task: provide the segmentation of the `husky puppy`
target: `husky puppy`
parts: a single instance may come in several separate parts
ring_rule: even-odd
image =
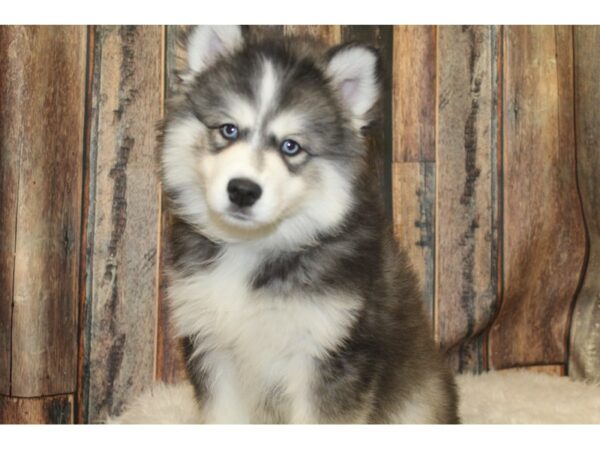
[[[383,213],[376,181],[370,179],[365,157],[367,150],[361,129],[368,124],[379,95],[378,54],[368,46],[348,44],[329,49],[308,40],[277,40],[244,38],[239,27],[194,27],[187,38],[188,69],[170,106],[163,127],[161,158],[163,186],[175,219],[171,236],[172,258],[169,294],[176,329],[187,341],[189,374],[206,423],[457,423],[455,386],[436,349],[422,311],[418,285],[404,253],[398,250]]]

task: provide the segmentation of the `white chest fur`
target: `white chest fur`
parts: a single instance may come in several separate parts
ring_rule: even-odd
[[[275,296],[265,291],[255,291],[249,285],[249,279],[259,261],[259,257],[243,248],[229,248],[209,270],[173,283],[170,291],[175,323],[181,336],[198,336],[196,351],[220,356],[207,359],[207,364],[226,360],[227,364],[206,369],[232,372],[221,378],[235,381],[238,386],[230,386],[230,391],[238,391],[241,398],[234,400],[244,402],[251,409],[264,400],[260,398],[277,386],[294,405],[290,406],[298,421],[310,421],[310,387],[314,374],[314,361],[339,345],[346,336],[354,319],[358,302],[346,293],[330,294],[326,297],[300,294],[285,298]]]

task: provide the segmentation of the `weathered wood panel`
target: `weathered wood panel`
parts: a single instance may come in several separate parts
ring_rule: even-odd
[[[161,239],[159,263],[159,302],[157,306],[158,317],[156,343],[156,379],[169,383],[174,383],[183,380],[187,378],[186,368],[182,341],[176,337],[176,332],[170,320],[169,305],[167,295],[168,279],[165,273],[171,259],[169,241],[169,235],[171,228],[171,217],[167,210],[166,202],[162,198],[161,205]]]
[[[59,395],[37,398],[15,398],[0,396],[0,424],[70,424],[74,423],[74,404],[73,395]]]
[[[488,364],[493,368],[521,367],[562,376],[568,358],[570,376],[598,380],[600,371],[600,221],[599,216],[600,130],[597,106],[600,102],[599,27],[575,27],[574,41],[571,27],[474,27],[250,26],[243,33],[285,35],[309,33],[332,44],[348,40],[368,41],[381,49],[385,71],[382,116],[370,132],[373,163],[386,192],[392,185],[395,234],[408,252],[421,279],[428,311],[435,320],[436,335],[455,370],[481,371]],[[159,193],[154,124],[163,115],[164,100],[175,79],[167,74],[184,62],[174,44],[174,27],[95,27],[88,41],[89,83],[87,126],[83,126],[86,65],[86,30],[80,27],[0,27],[0,282],[0,394],[11,395],[11,363],[14,395],[45,395],[28,399],[0,397],[0,422],[54,423],[73,422],[73,411],[79,409],[77,421],[93,421],[118,412],[123,403],[156,380],[177,381],[185,377],[179,344],[168,325],[162,270],[168,263],[169,218]],[[590,241],[589,258],[570,327],[570,355],[567,351],[569,316],[584,262],[585,237],[576,180],[576,163],[581,200]],[[81,383],[74,401],[78,292],[81,288]],[[503,302],[487,341],[485,331],[503,288]],[[90,146],[82,143],[87,131]]]
[[[572,41],[570,27],[510,26],[505,29],[504,84],[504,140],[503,159],[504,177],[503,222],[504,288],[501,308],[489,335],[490,363],[493,368],[501,368],[542,364],[561,364],[567,361],[566,345],[569,321],[569,313],[579,280],[584,257],[585,245],[584,231],[575,177],[575,154],[572,80]]]
[[[497,305],[497,271],[498,227],[496,150],[497,146],[497,26],[451,26],[438,28],[437,38],[438,80],[438,105],[436,162],[437,166],[436,209],[438,220],[436,224],[436,336],[443,350],[452,350],[451,361],[456,371],[481,371],[486,366],[481,343],[473,343],[470,348],[465,347],[465,342],[483,331],[491,320]]]
[[[574,33],[576,128],[578,178],[589,242],[589,256],[583,284],[576,301],[571,328],[571,340],[569,360],[569,375],[577,379],[586,379],[600,381],[600,109],[600,26],[576,26]]]
[[[166,382],[176,382],[187,378],[182,342],[175,337],[175,332],[169,318],[169,308],[167,294],[168,280],[165,273],[170,259],[169,235],[170,231],[171,217],[167,209],[166,200],[161,196],[161,211],[159,261],[159,288],[157,334],[156,351],[156,379]],[[186,27],[180,26],[166,26],[164,35],[165,83],[163,105],[177,88],[177,73],[185,69],[186,65],[184,49],[178,44],[178,40]],[[164,116],[164,107],[162,115]]]
[[[21,28],[1,26],[0,31],[0,98],[0,113],[0,301],[0,394],[10,395],[10,387],[13,284],[15,241],[16,237],[17,197],[21,148],[18,137],[25,133],[20,119],[21,109],[7,106],[21,104],[23,92],[15,86],[23,73],[23,63],[18,61],[19,49],[19,41],[22,45],[26,31]]]
[[[395,236],[401,246],[407,253],[413,267],[419,278],[424,298],[425,308],[431,320],[433,331],[434,309],[434,287],[435,283],[434,264],[435,180],[435,163],[414,163],[392,163],[393,202],[394,212],[393,218]]]
[[[95,27],[94,72],[92,91],[90,166],[94,175],[90,191],[88,272],[90,277],[87,293],[85,348],[83,415],[85,421],[95,421],[109,414],[119,413],[125,401],[153,382],[155,373],[156,303],[158,295],[158,251],[160,215],[158,174],[155,157],[156,124],[160,118],[163,86],[162,69],[162,28],[157,26]]]
[[[394,26],[393,55],[393,79],[394,85],[393,104],[394,126],[394,162],[435,162],[435,137],[436,129],[435,125],[436,101],[436,27],[430,26]]]
[[[89,380],[84,377],[88,365],[86,345],[90,344],[85,338],[89,324],[88,320],[89,316],[88,312],[91,305],[87,304],[87,297],[88,287],[91,283],[91,278],[88,274],[89,253],[90,247],[89,242],[93,242],[93,224],[89,224],[89,211],[94,207],[90,203],[91,180],[95,180],[94,167],[90,167],[91,131],[90,119],[92,108],[92,92],[94,69],[95,26],[87,26],[87,33],[86,104],[85,102],[86,120],[84,126],[83,177],[83,185],[81,214],[82,220],[80,254],[79,287],[79,328],[78,351],[78,377],[77,390],[75,395],[74,416],[74,423],[84,423],[84,411],[86,404],[84,400],[86,389],[86,384]]]
[[[77,362],[78,280],[82,189],[82,159],[84,114],[86,33],[84,27],[3,27],[0,46],[7,59],[2,63],[2,145],[4,182],[11,184],[6,193],[7,210],[3,212],[3,232],[10,233],[3,238],[3,259],[10,271],[3,275],[2,285],[8,289],[2,303],[13,301],[12,324],[8,327],[5,316],[1,330],[3,350],[7,351],[5,334],[12,328],[12,345],[2,358],[2,391],[6,392],[6,355],[11,354],[11,394],[25,397],[73,392],[76,388]],[[11,297],[9,277],[14,277]],[[9,218],[5,214],[17,214]]]
[[[392,171],[393,213],[396,236],[401,246],[406,250],[419,277],[424,295],[425,306],[433,322],[436,316],[434,309],[435,263],[435,174],[436,74],[436,27],[426,26],[395,26],[393,32],[393,63],[392,110],[393,148]]]

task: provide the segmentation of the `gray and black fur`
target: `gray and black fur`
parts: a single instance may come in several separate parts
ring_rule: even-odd
[[[321,44],[308,41],[246,39],[240,47],[215,59],[206,70],[188,77],[170,105],[164,126],[165,134],[184,119],[193,117],[207,128],[206,135],[196,143],[195,153],[217,155],[235,143],[225,142],[214,131],[223,120],[219,115],[232,91],[251,102],[258,102],[262,61],[269,60],[282,81],[269,116],[290,109],[310,118],[308,128],[304,130],[306,152],[299,161],[283,158],[290,177],[306,177],[313,183],[320,183],[323,174],[313,169],[322,161],[329,161],[349,180],[351,204],[336,225],[317,230],[301,243],[270,245],[269,232],[251,239],[265,243],[248,247],[257,250],[256,264],[249,269],[246,286],[250,296],[285,305],[286,299],[306,297],[306,302],[328,302],[328,295],[347,296],[358,303],[353,321],[338,344],[313,361],[315,370],[310,399],[314,406],[313,421],[321,423],[390,423],[405,422],[457,423],[457,396],[453,379],[438,353],[424,314],[417,280],[404,253],[398,249],[382,208],[380,195],[365,162],[366,148],[360,128],[370,120],[371,108],[359,126],[353,123],[326,69],[328,62],[339,52],[359,44],[346,44],[323,52]],[[234,244],[205,227],[206,218],[200,213],[185,208],[192,195],[185,191],[187,184],[169,182],[169,167],[163,163],[164,186],[175,218],[171,233],[172,264],[171,273],[172,284],[183,283],[203,273],[210,274]],[[201,405],[211,401],[212,390],[210,368],[205,359],[215,345],[204,345],[210,332],[199,332],[186,337],[189,375]],[[252,422],[288,422],[294,420],[284,386],[274,382],[264,393],[258,413],[248,419]],[[277,152],[278,142],[266,133],[260,139],[261,152]],[[241,128],[239,140],[248,139],[251,131]],[[371,53],[376,50],[361,46]]]

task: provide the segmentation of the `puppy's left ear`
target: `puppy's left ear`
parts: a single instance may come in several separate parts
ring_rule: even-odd
[[[379,79],[379,71],[380,63],[378,53],[372,48],[366,46],[354,44],[350,44],[332,49],[327,68],[328,73],[341,97],[344,104],[351,114],[354,122],[358,127],[368,124],[369,120],[368,113],[378,100],[380,94]]]
[[[234,51],[243,45],[243,40],[241,26],[196,26],[191,31],[187,40],[187,53],[188,69],[193,73],[200,73],[221,57]]]

